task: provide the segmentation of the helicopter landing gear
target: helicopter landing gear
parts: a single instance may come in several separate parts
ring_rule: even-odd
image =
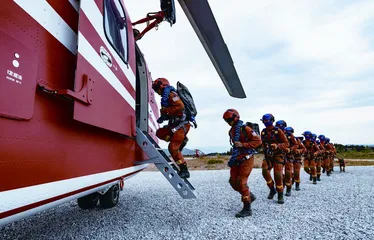
[[[118,184],[114,184],[104,195],[100,195],[100,206],[103,208],[111,208],[117,205],[119,198],[120,189]]]
[[[77,203],[78,201],[78,206],[82,209],[91,209],[97,206],[98,203],[100,198],[99,193],[93,193],[86,196],[79,198],[78,197]]]
[[[102,208],[111,208],[117,205],[117,204],[119,200],[119,194],[122,188],[122,184],[120,187],[120,184],[116,184],[112,186],[106,191],[102,192],[98,192],[92,193],[88,195],[77,199],[78,205],[81,209],[91,209],[97,207],[95,206],[99,206]]]

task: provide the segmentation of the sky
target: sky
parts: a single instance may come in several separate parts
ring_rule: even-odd
[[[209,0],[210,6],[230,52],[247,97],[243,99],[234,98],[229,95],[220,78],[178,2],[176,0],[176,24],[171,27],[167,22],[161,23],[158,29],[149,31],[138,43],[145,56],[152,78],[165,77],[175,86],[178,80],[186,85],[193,96],[198,113],[197,118],[198,128],[192,128],[188,134],[190,140],[185,148],[193,149],[197,148],[207,152],[218,151],[218,152],[230,150],[228,131],[230,127],[222,119],[223,113],[229,108],[235,108],[240,114],[241,120],[255,122],[264,128],[260,119],[266,113],[272,113],[276,120],[283,120],[295,130],[295,135],[299,136],[306,130],[329,137],[331,142],[343,144],[374,144],[374,0],[326,0],[274,1],[236,0],[236,5],[227,0]],[[148,13],[159,11],[160,0],[125,0],[126,6],[133,23]],[[161,141],[159,146],[166,148],[168,143]],[[143,24],[136,27],[141,31],[147,25]]]

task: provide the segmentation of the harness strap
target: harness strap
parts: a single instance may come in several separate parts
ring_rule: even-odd
[[[174,133],[180,129],[182,126],[185,132],[186,132],[185,124],[189,123],[187,122],[189,121],[183,121],[180,123],[175,127],[171,129],[173,133]]]

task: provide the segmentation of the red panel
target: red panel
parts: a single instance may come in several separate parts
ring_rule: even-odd
[[[4,116],[12,118],[23,119],[29,120],[33,116],[35,97],[37,66],[38,57],[33,52],[33,51],[14,38],[10,36],[1,30],[0,31],[0,94],[1,98],[0,105],[0,116]]]
[[[74,119],[95,126],[129,136],[133,136],[133,130],[136,122],[132,120],[135,116],[135,111],[130,105],[105,78],[87,60],[79,54],[77,60],[77,66],[75,78],[75,92],[79,91],[83,86],[83,75],[87,74],[94,84],[92,88],[92,105],[86,105],[79,102],[75,102],[74,111]],[[94,50],[97,55],[89,57],[100,57],[100,48],[103,46],[111,54],[117,54],[116,52],[112,52],[105,47],[106,46],[100,36],[96,31],[84,13],[81,13],[79,17],[79,34],[82,34],[87,40]],[[135,91],[128,80],[128,79],[121,69],[115,70],[114,66],[120,67],[119,65],[112,56],[113,66],[111,67],[105,65],[117,78],[127,90],[131,96],[135,99]],[[98,16],[103,22],[103,15]],[[135,57],[132,55],[131,59]]]
[[[0,118],[0,191],[4,191],[24,187],[61,180],[133,166],[134,160],[142,160],[144,155],[134,139],[127,138],[122,135],[79,122],[73,120],[73,103],[36,91],[33,117],[28,121],[18,121],[7,118]],[[38,63],[36,80],[52,88],[61,89],[72,89],[74,85],[74,78],[76,63],[76,57],[54,37],[12,1],[7,1],[0,6],[0,25],[2,30],[19,41],[26,46],[33,50],[33,55],[38,56],[37,60],[28,64]],[[111,86],[107,83],[102,86],[95,83],[93,97],[94,102],[98,99],[96,94],[107,94],[111,98],[117,98],[118,94],[112,89],[108,91]],[[122,118],[116,119],[118,113],[112,113],[111,118],[128,127],[130,132],[130,115],[128,120]],[[80,64],[83,68],[92,69],[91,65],[81,60]],[[113,109],[119,108],[123,112],[123,98]],[[95,71],[90,71],[93,79],[99,74]],[[108,105],[100,105],[102,109],[109,108]],[[94,103],[88,107],[97,107]],[[4,101],[1,93],[0,100]],[[103,89],[96,89],[97,85]],[[101,118],[97,114],[95,118]],[[70,4],[67,0],[65,4]]]
[[[92,81],[92,105],[87,105],[75,100],[74,109],[74,119],[85,123],[129,136],[132,136],[132,126],[133,122],[131,118],[135,116],[135,110],[133,110],[129,104],[86,60],[79,53],[77,61],[78,61],[76,76],[76,89],[80,89],[83,82],[83,75],[87,74]]]
[[[113,66],[109,68],[113,73],[124,86],[133,98],[134,100],[136,97],[136,95],[134,87],[131,84],[127,77],[120,68],[119,64],[113,56],[113,54],[118,54],[114,51],[112,51],[106,47],[104,42],[96,31],[95,29],[88,19],[84,12],[81,12],[80,21],[80,31],[86,38],[89,42],[91,46],[95,49],[97,55],[100,55],[100,48],[103,46],[109,53],[112,57],[112,62]],[[113,67],[116,66],[117,70]]]

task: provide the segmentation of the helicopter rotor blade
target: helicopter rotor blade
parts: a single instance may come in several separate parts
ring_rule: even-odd
[[[211,9],[207,0],[178,0],[182,8],[193,28],[206,51],[214,66],[225,86],[230,96],[237,98],[246,98],[246,95],[236,70],[234,64],[227,46],[225,43]]]

